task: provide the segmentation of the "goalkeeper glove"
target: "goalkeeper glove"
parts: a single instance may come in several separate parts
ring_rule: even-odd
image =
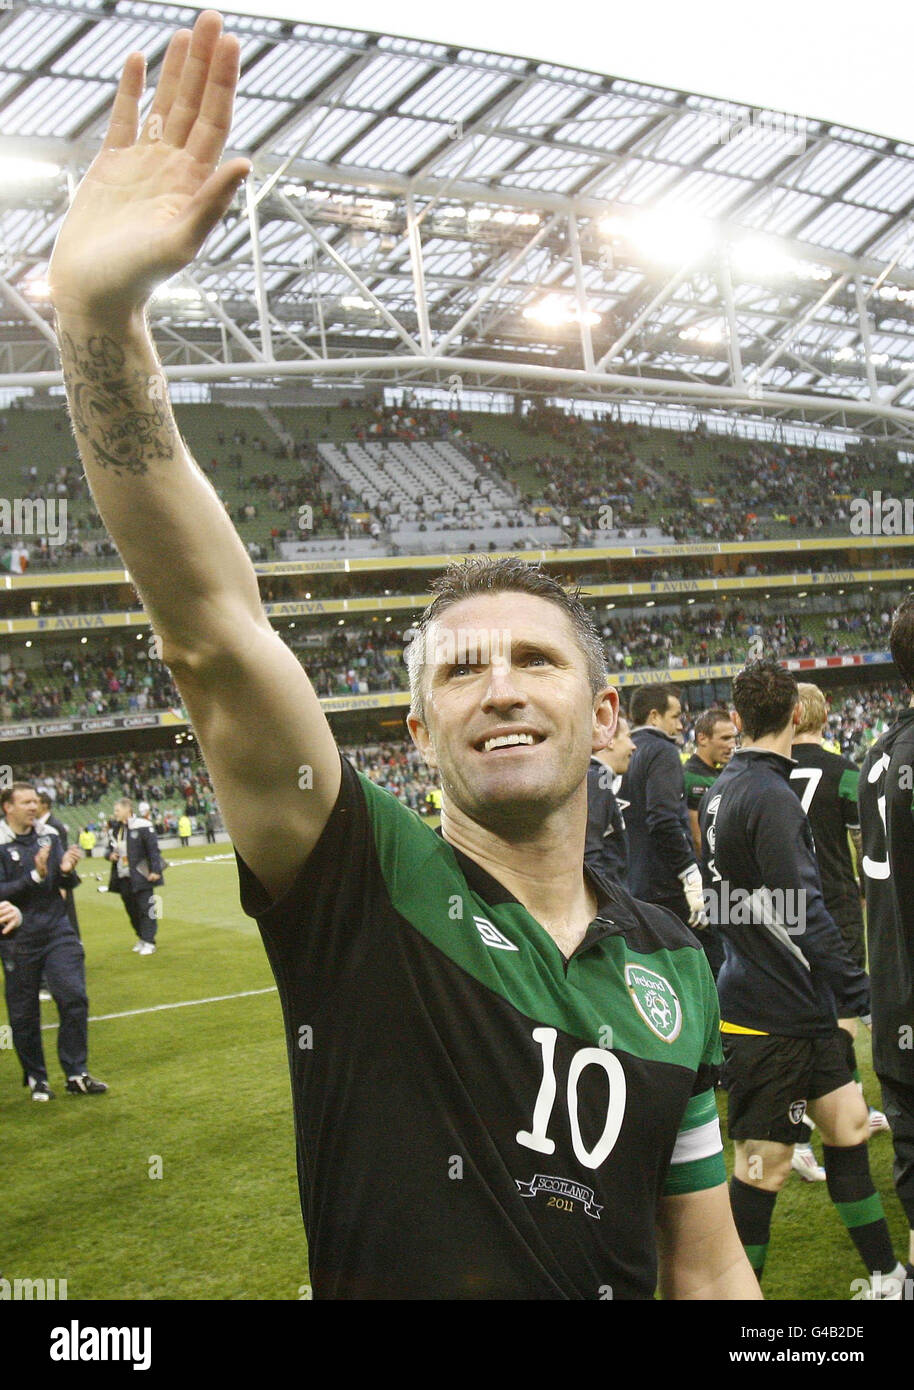
[[[708,920],[705,910],[702,879],[700,870],[696,864],[692,864],[678,876],[683,888],[690,914],[688,924],[693,929],[704,927],[708,925]]]

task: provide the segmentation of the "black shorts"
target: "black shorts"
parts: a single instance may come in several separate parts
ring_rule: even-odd
[[[721,1084],[728,1090],[728,1133],[731,1140],[761,1140],[789,1144],[805,1141],[809,1132],[803,1120],[808,1102],[829,1094],[853,1080],[852,1041],[846,1031],[836,1026],[831,1034],[814,1038],[800,1038],[775,1035],[751,1035],[721,1034],[725,1058]]]
[[[905,1085],[892,1079],[882,1079],[883,1109],[891,1126],[895,1158],[893,1176],[897,1193],[911,1229],[914,1230],[914,1085]]]

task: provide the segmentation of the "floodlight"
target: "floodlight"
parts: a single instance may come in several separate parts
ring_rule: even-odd
[[[9,186],[47,182],[58,178],[61,173],[61,166],[52,162],[15,157],[5,157],[0,160],[0,186]]]
[[[183,305],[189,307],[202,305],[202,296],[195,287],[176,284],[166,281],[156,288],[151,297],[151,303]]]
[[[719,344],[725,340],[726,334],[724,322],[719,319],[701,324],[690,325],[679,332],[679,338],[684,341],[693,341],[709,345]]]
[[[45,301],[50,298],[50,290],[48,281],[45,275],[36,273],[23,282],[23,290],[26,296],[30,299]]]
[[[558,294],[553,293],[537,303],[524,308],[523,317],[546,326],[558,327],[574,322],[583,322],[592,326],[601,322],[601,316],[593,311],[587,310],[582,313],[576,304]]]
[[[731,246],[730,262],[734,271],[741,277],[762,283],[788,278],[811,280],[829,280],[833,272],[829,268],[818,263],[799,259],[789,253],[774,240],[758,237],[746,237],[737,241]]]
[[[776,243],[760,238],[745,238],[736,243],[731,247],[730,263],[733,269],[738,275],[764,282],[785,277],[793,273],[796,263]]]
[[[680,266],[714,249],[718,233],[712,223],[681,207],[670,205],[626,217],[612,216],[601,220],[599,227],[604,235],[622,238],[651,262],[666,266]]]

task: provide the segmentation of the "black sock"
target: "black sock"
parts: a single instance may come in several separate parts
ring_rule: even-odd
[[[824,1160],[829,1194],[852,1240],[871,1275],[877,1273],[888,1274],[896,1268],[897,1263],[880,1198],[873,1185],[870,1173],[866,1142],[850,1147],[835,1147],[823,1145]]]
[[[730,1200],[737,1231],[751,1265],[757,1277],[761,1282],[770,1236],[770,1227],[777,1194],[743,1182],[734,1176],[730,1183]]]

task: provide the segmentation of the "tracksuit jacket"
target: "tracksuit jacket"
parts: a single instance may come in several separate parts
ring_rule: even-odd
[[[76,872],[61,873],[60,862],[64,853],[60,838],[55,829],[47,825],[39,832],[34,828],[22,835],[15,834],[4,818],[0,823],[0,900],[8,900],[23,912],[23,923],[14,935],[19,942],[49,938],[56,929],[63,927],[72,930],[65,901],[59,890],[75,887],[80,881]],[[46,878],[38,882],[33,863],[43,840],[50,843]]]
[[[682,884],[677,875],[698,862],[692,841],[684,793],[684,777],[678,744],[661,730],[646,726],[633,731],[631,736],[637,747],[620,787],[619,797],[628,801],[625,818],[628,841],[628,889],[635,898],[650,902],[685,901]]]
[[[585,862],[618,884],[625,885],[627,869],[627,838],[625,824],[621,809],[608,781],[615,780],[611,768],[592,756],[588,770],[588,814],[585,844]]]
[[[129,878],[119,876],[117,862],[112,862],[109,883],[109,891],[123,893],[125,887],[132,893],[154,887],[158,889],[165,874],[157,837],[151,821],[145,818],[134,816],[129,819],[125,830],[129,871]],[[121,850],[116,828],[109,833],[107,854]],[[160,875],[159,883],[151,885],[147,876],[150,872]]]
[[[810,825],[789,779],[794,760],[766,750],[740,749],[705,795],[700,813],[703,857],[708,871],[706,897],[712,920],[718,916],[726,957],[717,979],[722,1022],[755,1032],[796,1037],[822,1036],[834,1029],[837,1019],[869,1013],[869,977],[847,958],[838,927],[825,908]],[[769,893],[750,899],[748,895],[764,888]]]

